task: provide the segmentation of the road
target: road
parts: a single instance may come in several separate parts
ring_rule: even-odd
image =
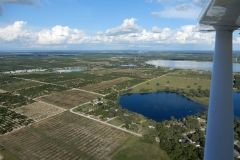
[[[14,77],[12,78],[19,79],[29,81],[37,82],[40,83],[45,84],[49,84],[57,86],[62,86],[63,87],[65,86],[55,84],[53,83],[44,82],[30,79],[20,78]]]
[[[72,90],[77,90],[90,93],[95,94],[102,96],[106,96],[105,95],[94,92],[84,90],[76,88],[72,88]]]
[[[52,83],[44,82],[30,79],[27,79],[14,77],[14,78],[23,80],[36,82],[44,84],[49,84],[57,86],[60,86],[65,87],[62,85],[60,85]],[[72,88],[72,90],[80,90],[81,91],[90,93],[95,94],[102,96],[106,96],[105,95],[94,92],[84,90],[76,88]]]
[[[150,79],[151,80],[145,81],[143,82],[131,87],[132,88],[134,88],[144,83],[146,83],[155,79],[168,75],[169,73],[162,75],[158,77]]]
[[[106,125],[110,126],[119,130],[122,130],[123,131],[139,137],[143,137],[142,136],[141,134],[138,134],[134,132],[132,132],[128,130],[124,129],[120,127],[115,126],[111,124],[107,123],[97,119],[91,118],[93,117],[88,116],[78,113],[74,112],[73,110],[79,106],[77,106],[71,109],[70,110],[71,113],[84,117],[90,119],[101,123]],[[85,103],[81,105],[87,104]],[[89,103],[88,101],[87,103]]]

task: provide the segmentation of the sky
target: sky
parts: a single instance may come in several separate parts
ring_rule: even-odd
[[[0,0],[0,50],[214,50],[215,32],[204,33],[197,30],[198,17],[201,12],[206,0]],[[233,35],[233,50],[240,50],[240,38],[239,31],[235,31]]]

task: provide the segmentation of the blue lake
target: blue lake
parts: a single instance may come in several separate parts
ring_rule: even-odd
[[[184,61],[168,60],[154,60],[146,62],[147,64],[151,64],[156,66],[165,67],[173,68],[184,69],[202,70],[204,70],[211,71],[213,63],[211,62],[205,62],[189,61]],[[233,72],[240,72],[240,64],[237,63],[233,63]]]
[[[170,117],[173,116],[178,119],[184,117],[188,115],[200,114],[207,110],[207,107],[201,104],[191,100],[179,94],[168,92],[156,92],[152,93],[148,93],[144,94],[137,93],[131,94],[127,94],[120,97],[119,101],[119,105],[131,111],[139,113],[151,119],[158,121],[170,120]],[[234,92],[234,112],[235,116],[240,117],[240,93],[238,93]]]

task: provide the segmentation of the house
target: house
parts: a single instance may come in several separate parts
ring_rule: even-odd
[[[198,148],[202,148],[201,147],[199,144],[195,146]]]
[[[156,127],[152,126],[147,126],[151,129],[154,129]]]
[[[197,120],[202,123],[206,122],[206,120],[198,117]]]
[[[169,124],[164,126],[167,128],[170,128],[172,126]]]
[[[182,143],[186,143],[190,140],[184,138],[183,139],[179,139],[179,142]]]

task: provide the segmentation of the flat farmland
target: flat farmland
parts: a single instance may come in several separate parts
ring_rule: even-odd
[[[117,72],[130,73],[138,74],[144,72],[144,70],[138,69],[118,69],[120,70],[116,70],[112,72]]]
[[[132,136],[126,133],[95,121],[76,115],[70,113],[67,111],[60,114],[16,131],[0,137],[0,144],[4,146],[7,150],[20,159],[24,160],[29,159],[62,159],[66,160],[89,159],[91,160],[96,159],[108,159],[108,157],[111,153],[119,148],[124,142]]]
[[[37,122],[38,121],[42,120],[55,115],[61,113],[65,111],[65,109],[48,104],[41,102],[34,102],[34,103],[14,109],[15,112],[21,114],[25,115],[29,118],[30,118]]]
[[[112,86],[115,85],[122,83],[126,81],[131,80],[131,78],[127,77],[122,77],[120,78],[115,79],[107,81],[106,81],[99,83],[91,85],[86,86],[81,88],[81,89],[90,91],[94,91],[104,89]]]
[[[133,93],[143,92],[146,93],[150,92],[165,91],[167,87],[168,88],[171,90],[181,89],[186,93],[185,95],[189,98],[193,100],[201,103],[205,105],[208,105],[209,99],[209,97],[199,97],[187,96],[187,92],[188,94],[191,89],[197,90],[199,87],[203,90],[210,89],[210,80],[208,79],[189,77],[181,77],[178,75],[166,75],[161,77],[160,77],[139,85],[133,88]],[[199,78],[201,76],[200,74]]]
[[[0,89],[1,89],[9,91],[14,91],[22,89],[25,89],[31,87],[42,85],[42,83],[31,81],[22,80],[13,78],[10,78],[6,79],[6,78],[2,80],[2,83],[0,83]]]
[[[51,95],[42,97],[37,99],[38,101],[42,101],[47,103],[61,107],[65,109],[69,109],[81,104],[85,103],[98,98],[102,96],[99,95],[90,93],[81,91],[79,90],[68,90],[63,92]]]

